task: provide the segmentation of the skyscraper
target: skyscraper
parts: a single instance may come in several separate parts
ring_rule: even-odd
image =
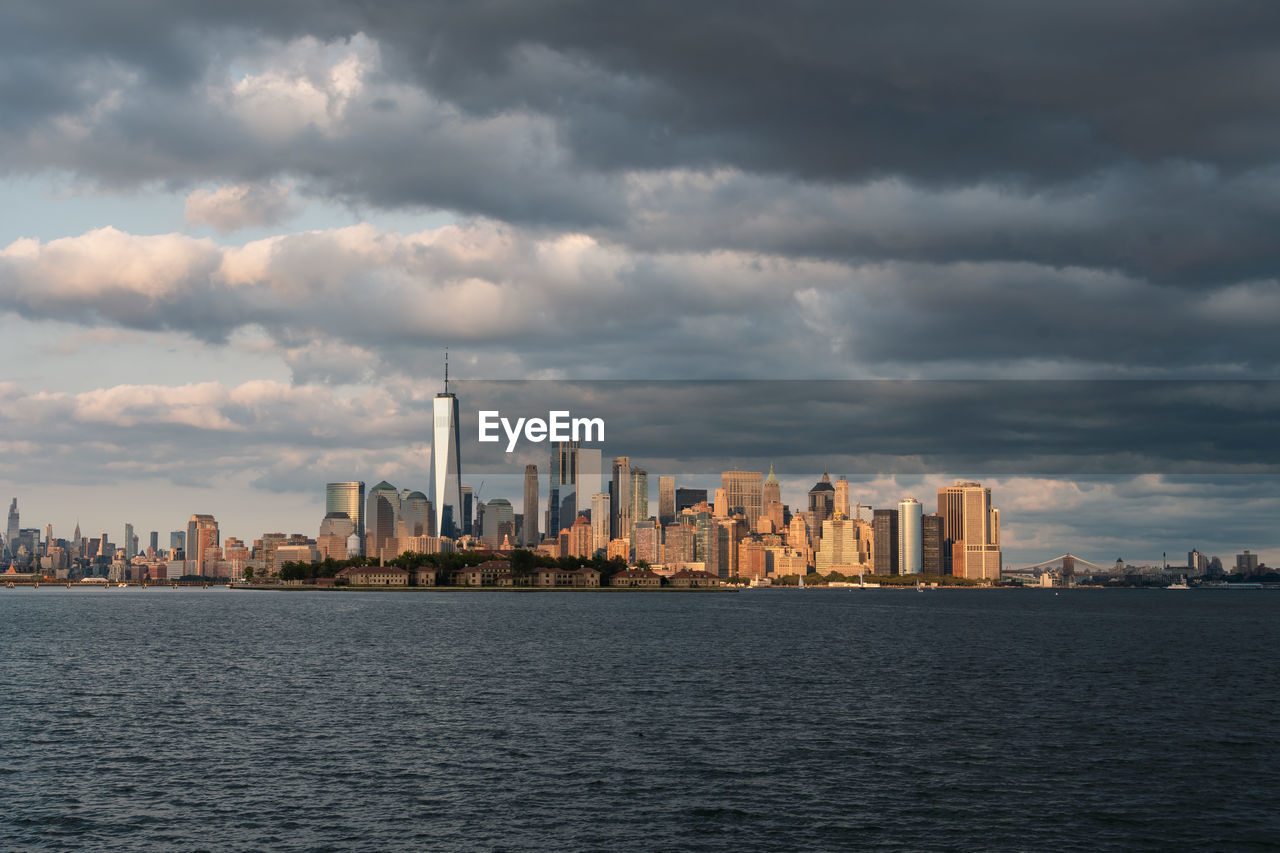
[[[898,502],[899,574],[906,575],[917,575],[922,573],[923,558],[922,512],[920,502],[912,497],[906,497]]]
[[[461,486],[462,504],[460,524],[461,535],[476,535],[478,527],[475,522],[477,510],[473,487],[466,485]]]
[[[938,514],[931,514],[922,516],[922,571],[924,575],[941,576],[943,567],[942,552],[942,525],[943,519]]]
[[[643,561],[651,564],[660,563],[660,530],[655,521],[646,518],[634,522],[632,541],[636,563]],[[640,474],[645,474],[641,470]]]
[[[349,539],[355,532],[355,525],[346,512],[340,511],[332,511],[327,513],[320,525],[318,534],[316,539],[317,549],[321,558],[346,559],[348,555],[347,544]]]
[[[539,530],[539,490],[537,465],[527,464],[525,471],[523,505],[523,518],[522,541],[523,545],[528,548],[536,547],[540,541]]]
[[[635,468],[630,470],[631,478],[629,498],[631,504],[629,513],[630,527],[626,533],[626,538],[632,539],[633,549],[635,546],[635,537],[634,532],[636,525],[643,521],[647,521],[649,517],[648,502],[648,489],[647,472],[643,469]]]
[[[580,448],[577,452],[575,479],[575,515],[591,510],[591,497],[602,490],[603,471],[602,452],[599,448]]]
[[[136,556],[134,529],[132,523],[125,523],[124,540],[123,544],[126,560],[129,560]]]
[[[610,539],[610,529],[612,517],[610,495],[603,492],[592,495],[591,501],[591,521],[593,546],[592,553],[606,550]]]
[[[631,505],[630,491],[631,485],[630,460],[625,456],[615,457],[612,467],[612,479],[610,487],[611,513],[611,539],[629,537],[631,519],[630,515]]]
[[[550,452],[549,475],[549,522],[547,534],[554,537],[572,524],[577,514],[576,486],[579,443],[573,441],[555,442]]]
[[[857,523],[851,519],[833,517],[822,521],[820,546],[815,556],[815,567],[818,572],[825,574],[835,570],[847,574],[860,571],[860,552],[858,542]]]
[[[991,490],[975,482],[956,481],[954,485],[938,490],[938,514],[943,517],[943,558],[945,564],[950,554],[950,564],[943,571],[959,576],[981,580],[998,580],[1000,575],[1001,553],[999,534],[999,513],[991,505]]]
[[[397,536],[400,513],[400,497],[397,488],[386,481],[382,481],[369,490],[365,515],[367,526],[365,552],[369,557],[378,558],[381,554],[381,550],[389,545],[389,540]],[[389,557],[396,556],[390,553]]]
[[[12,553],[16,553],[20,529],[19,514],[16,497],[13,498],[9,509],[7,527],[5,537],[5,543],[9,548]]]
[[[762,517],[768,520],[773,532],[782,532],[784,525],[784,517],[783,506],[781,502],[780,484],[774,472],[772,463],[763,484],[762,489]]]
[[[436,528],[440,536],[456,538],[460,533],[462,505],[459,424],[459,410],[457,397],[448,391],[448,360],[446,349],[444,391],[434,398],[434,425],[432,463],[434,474],[434,507],[436,515]]]
[[[673,522],[675,518],[675,477],[663,475],[659,477],[659,495],[658,514],[661,525],[665,526]]]
[[[820,528],[821,523],[833,515],[835,504],[835,491],[828,474],[825,470],[820,480],[809,491],[809,510],[813,526]]]
[[[729,514],[743,513],[746,517],[750,528],[754,529],[762,510],[762,496],[763,476],[761,472],[753,472],[733,470],[722,473],[722,486],[726,494]]]
[[[150,550],[153,554],[159,551],[159,535],[158,531],[151,531],[150,533],[149,540]]]
[[[365,483],[360,481],[326,483],[326,515],[335,512],[345,513],[355,526],[355,532],[362,537],[366,534],[365,501]]]
[[[681,487],[676,489],[675,498],[675,511],[678,513],[687,508],[691,508],[707,501],[708,494],[706,489],[685,488]]]
[[[834,485],[834,511],[840,514],[841,517],[846,518],[850,517],[849,484],[845,476],[841,475]]]
[[[884,576],[898,574],[898,552],[899,542],[897,510],[878,509],[873,511],[873,574]]]
[[[486,503],[482,526],[482,538],[486,545],[494,549],[501,547],[505,538],[510,545],[510,540],[514,538],[515,531],[514,514],[512,506],[508,500],[501,498],[493,498]]]
[[[218,524],[211,514],[193,514],[189,520],[185,538],[186,544],[184,574],[203,576],[205,572],[206,550],[219,547],[220,543]],[[99,547],[105,549],[106,534],[102,538],[105,545]]]
[[[403,524],[405,536],[413,537],[435,535],[432,531],[434,520],[430,514],[430,502],[426,495],[419,491],[411,491],[401,499],[401,507],[400,520]],[[397,531],[398,536],[400,528],[398,524]]]

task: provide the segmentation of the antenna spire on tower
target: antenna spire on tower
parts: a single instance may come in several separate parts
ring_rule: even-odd
[[[448,394],[448,348],[446,345],[445,350],[444,384],[444,393]]]

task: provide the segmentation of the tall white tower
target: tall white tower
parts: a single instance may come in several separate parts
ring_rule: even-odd
[[[434,425],[432,458],[433,476],[434,509],[436,517],[436,529],[440,535],[455,538],[461,533],[462,517],[462,502],[460,462],[459,413],[457,397],[448,391],[448,362],[446,348],[444,390],[434,398]]]
[[[923,561],[922,507],[916,498],[905,497],[898,503],[899,573],[903,575],[917,575],[922,573]]]

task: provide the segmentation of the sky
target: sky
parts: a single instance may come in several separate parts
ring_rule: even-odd
[[[1008,564],[1027,564],[1071,550],[1094,561],[1253,550],[1280,564],[1280,461],[1267,439],[1277,423],[1280,218],[1280,7],[1229,2],[1023,4],[1014,2],[593,4],[566,2],[197,4],[174,0],[50,5],[14,0],[0,10],[0,498],[18,497],[24,525],[70,531],[179,530],[192,512],[213,512],[227,536],[317,530],[326,479],[426,488],[430,463],[430,407],[448,345],[452,375],[469,380],[851,381],[830,386],[855,395],[875,387],[877,419],[810,402],[779,413],[770,447],[723,417],[720,444],[697,450],[650,442],[652,463],[695,471],[784,460],[784,498],[796,506],[827,464],[856,483],[855,498],[882,507],[915,493],[932,509],[935,487],[960,477],[990,484],[1001,512]],[[1034,413],[996,434],[1013,440],[972,454],[956,448],[958,418],[902,400],[966,386]],[[1025,388],[1055,389],[1026,404]]]

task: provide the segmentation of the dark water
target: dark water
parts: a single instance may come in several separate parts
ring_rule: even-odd
[[[1280,594],[1265,592],[751,591],[734,594],[476,593],[359,594],[43,588],[0,592],[0,849],[581,850],[1274,849],[1278,842]]]

